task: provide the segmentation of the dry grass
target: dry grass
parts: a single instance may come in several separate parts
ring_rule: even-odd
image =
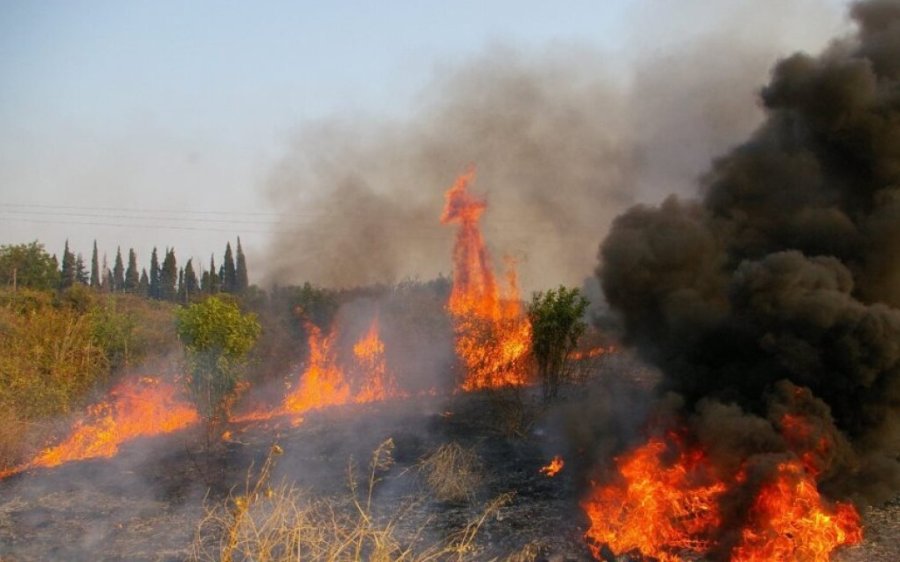
[[[451,442],[443,445],[422,459],[418,465],[419,469],[425,476],[425,480],[437,499],[441,501],[456,502],[470,500],[474,497],[474,493],[484,480],[483,467],[477,454],[473,449],[464,447],[455,442]]]
[[[360,487],[351,469],[349,477],[351,485],[351,497],[340,499],[315,499],[290,485],[268,486],[275,458],[281,451],[276,445],[255,477],[248,477],[243,493],[231,495],[225,505],[211,508],[198,526],[191,559],[197,561],[246,562],[280,562],[309,560],[335,562],[366,560],[376,562],[422,562],[464,560],[470,559],[476,537],[484,522],[508,502],[511,496],[505,495],[494,499],[461,529],[440,541],[430,543],[425,539],[431,519],[427,518],[412,532],[399,533],[398,524],[424,498],[413,498],[389,517],[378,517],[373,512],[372,495],[383,473],[393,464],[393,442],[389,439],[381,444],[372,456],[364,486]]]

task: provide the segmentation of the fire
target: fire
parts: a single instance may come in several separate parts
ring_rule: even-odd
[[[655,438],[616,461],[621,481],[604,487],[595,487],[582,505],[591,525],[586,533],[593,555],[599,559],[601,547],[605,544],[616,553],[639,551],[645,556],[656,558],[662,562],[682,561],[681,553],[704,553],[711,547],[711,535],[721,522],[717,500],[727,486],[713,477],[711,467],[702,451],[684,448],[677,439],[673,439],[676,451],[670,451],[670,447],[661,438]],[[665,462],[664,457],[675,452],[675,462]]]
[[[612,346],[607,347],[600,346],[589,349],[571,352],[568,356],[569,361],[580,361],[588,359],[592,359],[604,355],[615,352],[615,348]]]
[[[362,388],[356,396],[354,401],[361,403],[385,400],[398,395],[393,379],[388,377],[384,354],[384,345],[379,335],[379,324],[377,315],[373,320],[366,334],[353,346],[353,353],[359,366],[362,370],[364,375]]]
[[[751,508],[748,525],[742,530],[740,544],[734,549],[731,561],[736,562],[766,562],[774,560],[814,562],[828,562],[832,551],[840,546],[858,544],[863,540],[859,514],[851,504],[838,502],[830,505],[823,500],[817,490],[814,477],[805,467],[802,461],[792,460],[780,464],[773,480],[762,487]]]
[[[559,473],[563,469],[564,465],[564,459],[558,455],[553,458],[549,464],[545,466],[540,469],[540,473],[541,473],[549,477],[553,477]]]
[[[322,330],[311,323],[307,323],[309,354],[308,365],[299,378],[297,385],[285,396],[280,407],[274,410],[252,412],[235,417],[234,421],[242,422],[267,420],[277,416],[290,416],[294,425],[301,423],[303,414],[312,410],[355,403],[365,403],[386,400],[403,396],[388,372],[384,355],[384,344],[379,335],[379,323],[376,316],[367,331],[353,346],[355,364],[350,372],[358,375],[359,390],[354,394],[349,380],[339,362],[335,344],[338,332],[334,329],[328,334],[323,336]]]
[[[333,344],[336,338],[336,330],[324,337],[319,328],[311,323],[307,323],[306,328],[308,334],[309,354],[309,363],[296,388],[286,396],[283,402],[283,412],[291,414],[302,414],[308,410],[349,403],[351,395],[350,388],[338,364]]]
[[[197,423],[199,417],[194,407],[181,398],[175,386],[155,378],[143,377],[123,381],[110,391],[109,399],[96,404],[89,408],[86,416],[77,422],[68,438],[61,443],[45,450],[24,466],[11,472],[37,467],[53,467],[69,462],[94,458],[108,458],[116,455],[122,444],[138,437],[152,436],[177,431]]]
[[[459,227],[453,251],[453,284],[447,308],[455,320],[456,350],[466,367],[466,375],[462,385],[463,391],[521,385],[528,383],[528,374],[523,361],[530,351],[531,327],[524,313],[519,295],[517,279],[514,267],[508,267],[506,291],[501,295],[492,268],[490,256],[478,224],[479,219],[487,207],[486,202],[471,195],[467,189],[475,176],[474,168],[462,174],[445,194],[446,202],[441,219],[442,224],[458,223]]]
[[[595,558],[600,558],[604,545],[615,554],[635,552],[665,562],[685,560],[708,554],[715,548],[725,549],[717,540],[723,533],[719,504],[727,495],[734,502],[733,487],[746,486],[745,468],[727,478],[714,468],[702,450],[685,448],[676,436],[670,434],[668,442],[656,437],[617,460],[619,480],[605,486],[595,486],[581,504],[591,523],[586,535]],[[831,445],[824,437],[817,436],[802,416],[790,415],[782,419],[780,425],[786,441],[791,447],[812,446],[814,451],[793,451],[797,456],[780,463],[751,496],[736,544],[730,551],[731,562],[827,562],[835,548],[859,543],[862,539],[860,516],[852,504],[826,501],[818,493],[816,477],[820,470],[821,456]]]

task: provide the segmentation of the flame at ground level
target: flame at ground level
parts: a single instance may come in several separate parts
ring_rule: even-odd
[[[110,390],[108,399],[89,407],[87,414],[75,424],[69,436],[62,442],[43,451],[22,467],[9,471],[6,475],[30,468],[41,467],[53,467],[69,462],[94,458],[108,458],[116,455],[122,444],[133,439],[173,432],[190,426],[198,422],[199,418],[196,409],[182,398],[174,385],[150,376],[124,380]]]
[[[703,451],[684,449],[677,438],[671,439],[674,450],[662,438],[653,438],[649,442],[617,460],[619,481],[606,486],[595,486],[581,506],[592,523],[586,534],[594,556],[600,559],[600,548],[605,545],[617,553],[636,551],[664,562],[672,562],[682,560],[678,553],[702,553],[710,549],[712,533],[722,521],[716,499],[726,488],[725,484],[714,477]],[[665,463],[664,457],[674,452],[676,456],[675,463]]]
[[[540,473],[546,475],[544,476],[553,477],[559,473],[563,468],[565,463],[561,456],[557,455],[552,459],[550,463],[540,469]]]
[[[724,478],[712,465],[703,451],[684,447],[676,436],[670,435],[668,441],[657,437],[616,460],[618,480],[604,486],[594,485],[581,505],[591,523],[585,535],[595,558],[602,558],[601,550],[608,548],[615,554],[639,552],[643,556],[666,562],[689,560],[721,547],[716,540],[723,534],[720,501],[728,498],[733,486],[741,486],[746,479],[743,470]],[[732,562],[827,562],[832,552],[840,546],[858,544],[862,539],[860,516],[851,504],[827,502],[818,492],[814,473],[807,468],[803,458],[784,461],[754,495],[741,530],[738,544],[731,548],[729,557]]]
[[[337,331],[333,329],[327,336],[316,326],[310,323],[306,325],[308,337],[309,357],[307,366],[294,387],[287,393],[279,407],[271,410],[261,410],[235,416],[232,421],[243,422],[267,420],[279,416],[291,416],[293,426],[302,423],[302,415],[310,411],[335,406],[366,403],[404,397],[387,368],[384,355],[384,345],[379,334],[379,323],[376,316],[367,331],[353,346],[354,365],[348,371],[354,375],[355,384],[351,385],[351,381],[339,363],[336,349]]]

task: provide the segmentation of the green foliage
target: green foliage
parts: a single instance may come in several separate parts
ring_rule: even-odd
[[[534,356],[538,366],[538,373],[543,385],[544,397],[548,399],[556,396],[560,383],[565,379],[567,358],[569,354],[576,346],[579,338],[584,332],[586,325],[582,318],[589,303],[580,293],[579,288],[568,289],[561,286],[556,290],[550,289],[545,293],[539,292],[534,294],[528,310],[533,332],[532,343]]]
[[[14,286],[42,290],[55,289],[59,282],[59,274],[56,261],[46,252],[43,245],[35,241],[28,244],[6,245],[0,246],[0,282],[3,286],[12,288]]]
[[[124,265],[120,247],[117,247],[117,250],[113,270],[113,280],[114,284],[112,290],[115,292],[121,292],[125,290]]]
[[[94,240],[92,253],[90,279],[90,286],[96,290],[100,288],[101,283],[100,278],[98,251],[96,240]]]
[[[128,265],[124,277],[124,288],[126,292],[134,294],[138,292],[140,280],[137,268],[137,260],[135,252],[133,249],[129,249]]]
[[[245,254],[244,256],[239,236],[237,239],[237,254],[235,288],[235,292],[242,295],[249,287],[248,273]]]
[[[178,276],[178,272],[174,250],[174,249],[167,249],[160,272],[159,281],[159,294],[158,298],[168,301],[175,301],[177,298],[177,293],[176,284]]]
[[[241,377],[247,354],[253,347],[260,333],[260,326],[254,314],[243,314],[234,300],[221,297],[211,297],[203,301],[180,309],[176,313],[177,335],[184,345],[190,374],[189,387],[198,408],[209,421],[214,421],[227,414],[228,401]]]
[[[47,416],[67,413],[97,382],[105,379],[110,366],[103,350],[94,337],[92,317],[85,310],[91,307],[83,293],[89,292],[85,287],[75,287],[76,296],[56,299],[50,293],[27,290],[0,293],[0,371],[0,409],[14,407],[18,415],[26,419],[35,419]]]
[[[63,255],[60,274],[59,289],[65,289],[70,287],[76,282],[75,258],[74,254],[69,250],[68,241],[66,239]]]

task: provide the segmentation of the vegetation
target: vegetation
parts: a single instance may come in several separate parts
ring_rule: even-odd
[[[558,289],[535,293],[528,309],[533,331],[532,342],[533,352],[538,368],[538,375],[542,382],[544,399],[550,399],[557,395],[560,384],[566,379],[567,359],[569,355],[575,348],[586,327],[583,317],[589,303],[580,293],[579,289],[560,286]]]
[[[254,345],[260,333],[260,326],[254,313],[243,314],[234,300],[213,296],[205,300],[180,309],[176,312],[176,328],[178,336],[184,345],[188,364],[189,388],[200,413],[210,422],[227,417],[228,400],[232,395],[242,375],[247,355]]]
[[[56,260],[46,252],[43,245],[35,241],[28,244],[6,245],[0,246],[0,284],[14,291],[18,288],[27,288],[39,290],[49,290],[58,287],[60,274]]]
[[[376,512],[373,498],[382,477],[393,465],[393,442],[389,438],[376,449],[369,464],[364,487],[358,487],[352,464],[349,471],[350,495],[344,498],[316,499],[290,485],[269,486],[275,456],[282,454],[281,448],[275,444],[255,479],[249,476],[243,493],[232,494],[224,505],[211,507],[198,527],[191,560],[233,562],[237,561],[276,562],[299,560],[313,560],[329,562],[354,562],[360,560],[379,562],[412,562],[471,560],[475,541],[484,523],[510,501],[511,494],[501,495],[484,505],[479,512],[456,531],[435,542],[428,542],[430,517],[422,517],[419,527],[402,533],[400,529],[414,514],[415,507],[425,504],[426,496],[408,498],[404,507],[384,516]]]
[[[474,493],[482,483],[484,471],[477,453],[471,448],[464,447],[455,442],[451,442],[443,445],[423,458],[419,465],[419,469],[425,476],[426,481],[437,499],[441,501],[452,502],[459,502],[472,499]]]

